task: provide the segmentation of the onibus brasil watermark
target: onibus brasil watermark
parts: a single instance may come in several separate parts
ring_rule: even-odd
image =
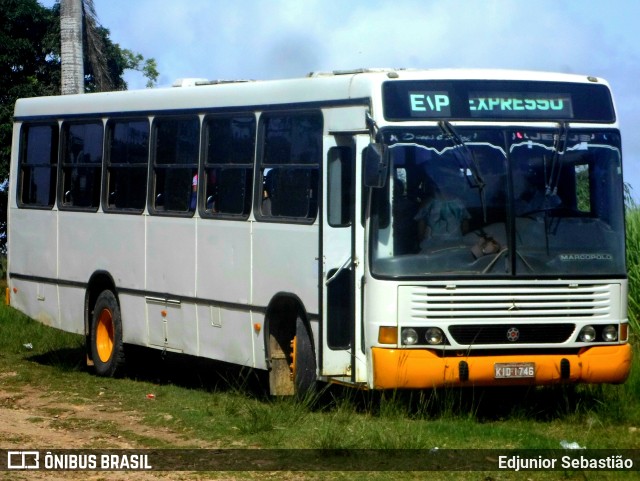
[[[122,470],[149,470],[154,469],[150,463],[148,454],[130,453],[116,453],[98,454],[81,452],[57,453],[45,450],[44,455],[39,451],[35,450],[8,450],[7,455],[7,470],[105,470],[109,471]]]
[[[640,467],[640,450],[628,449],[565,449],[561,450],[471,449],[318,449],[249,449],[177,449],[68,449],[58,450],[28,449],[0,450],[0,471],[14,470],[77,471],[355,471],[525,471],[545,470],[566,471],[638,471]]]

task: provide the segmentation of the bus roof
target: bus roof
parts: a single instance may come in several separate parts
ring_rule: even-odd
[[[106,114],[147,113],[159,111],[182,111],[215,108],[229,109],[252,107],[258,109],[268,106],[320,103],[365,101],[380,94],[380,87],[383,82],[397,80],[518,80],[609,84],[603,79],[572,74],[517,70],[453,69],[414,70],[410,69],[357,69],[353,70],[312,73],[305,77],[293,79],[254,81],[207,81],[203,79],[183,79],[180,83],[181,87],[161,88],[20,99],[16,102],[14,114],[16,120],[50,117],[69,117],[93,114]]]

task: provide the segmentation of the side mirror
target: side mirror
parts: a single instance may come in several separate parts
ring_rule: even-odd
[[[385,186],[389,161],[388,150],[383,144],[372,143],[367,146],[363,153],[364,173],[364,184],[366,187],[377,188],[381,188]]]

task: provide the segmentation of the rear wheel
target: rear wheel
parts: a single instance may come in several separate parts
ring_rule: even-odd
[[[98,297],[93,310],[91,328],[91,355],[97,375],[112,377],[120,374],[123,369],[125,360],[120,309],[116,298],[113,292],[105,289]]]

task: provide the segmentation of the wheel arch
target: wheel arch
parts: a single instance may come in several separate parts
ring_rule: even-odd
[[[309,316],[302,300],[294,294],[286,292],[278,292],[271,300],[265,313],[264,332],[265,354],[269,376],[269,389],[271,395],[284,396],[301,394],[300,385],[306,392],[315,383],[317,368],[317,353]],[[306,361],[307,369],[298,369],[301,352]],[[304,338],[306,347],[300,352],[300,343]],[[304,378],[298,373],[305,373]],[[308,366],[312,366],[312,373]]]
[[[119,305],[119,299],[116,290],[116,285],[111,275],[106,271],[99,270],[93,273],[87,285],[85,296],[84,323],[85,327],[85,336],[88,337],[91,335],[91,321],[93,308],[100,293],[106,290],[111,290]]]
[[[271,335],[274,335],[286,354],[289,348],[288,343],[295,336],[296,328],[296,320],[299,315],[308,331],[314,351],[317,356],[316,344],[311,327],[308,314],[303,302],[297,295],[289,292],[279,292],[272,297],[266,310],[264,324],[265,332],[264,336],[265,352],[268,365],[272,354],[271,350],[270,341]]]

